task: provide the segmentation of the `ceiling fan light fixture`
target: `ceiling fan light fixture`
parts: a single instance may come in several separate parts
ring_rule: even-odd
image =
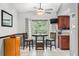
[[[37,11],[37,15],[41,15],[40,16],[44,14],[44,10],[42,9],[38,9]]]
[[[42,16],[44,14],[42,13],[37,13],[37,15]]]
[[[40,6],[37,10],[37,15],[41,15],[40,16],[44,14],[44,10],[45,9],[41,8],[41,4],[40,2]]]

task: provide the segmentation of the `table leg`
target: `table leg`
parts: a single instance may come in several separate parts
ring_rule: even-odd
[[[55,50],[56,48],[56,40],[55,42]]]
[[[32,49],[33,47],[33,39],[32,41]]]
[[[50,43],[50,51],[51,49],[52,44],[51,46],[51,40]]]
[[[36,37],[35,43],[36,45],[36,51],[37,49],[37,35]]]
[[[23,41],[23,51],[25,47],[25,41]]]
[[[30,49],[30,40],[29,42],[29,51]]]
[[[28,45],[28,41],[26,41],[26,49]]]
[[[44,49],[44,35],[43,37],[43,51]]]
[[[47,48],[47,39],[46,41],[46,50]]]

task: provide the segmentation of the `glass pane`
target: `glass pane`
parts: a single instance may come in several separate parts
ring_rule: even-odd
[[[33,20],[32,23],[32,34],[48,34],[48,21],[44,20]]]

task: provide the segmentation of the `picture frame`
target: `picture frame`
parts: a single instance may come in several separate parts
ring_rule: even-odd
[[[1,10],[1,26],[6,27],[12,27],[13,25],[13,15],[3,10]]]

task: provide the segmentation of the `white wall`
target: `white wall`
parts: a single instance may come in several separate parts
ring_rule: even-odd
[[[13,34],[18,32],[17,29],[17,14],[14,8],[11,7],[10,4],[5,4],[7,3],[3,4],[0,3],[0,37],[3,36]],[[1,24],[1,10],[4,10],[13,15],[13,27],[2,27]],[[3,49],[4,45],[3,47],[3,39],[0,39],[0,55],[3,55],[3,51],[4,53]]]
[[[19,19],[18,18],[19,23],[19,32],[25,32],[25,19],[27,18],[29,22],[29,20],[40,19],[44,19],[49,20],[51,18],[57,18],[57,16],[55,12],[53,16],[51,15],[49,15],[37,16],[35,13],[31,12],[32,13],[28,12],[26,13],[19,13],[19,17],[18,15]]]
[[[62,3],[62,4],[59,10],[58,11],[58,16],[61,15],[70,15],[70,4],[72,3]]]
[[[78,11],[77,13],[78,9],[76,8],[78,8],[76,3],[74,3],[70,5],[70,10],[71,8],[70,13],[70,26],[71,30],[70,35],[70,51],[71,55],[78,55]],[[73,16],[74,15],[76,16]]]
[[[16,33],[17,31],[17,14],[14,8],[13,8],[8,4],[4,3],[6,4],[1,4],[0,2],[0,36],[3,36]],[[1,24],[1,10],[4,10],[13,15],[13,27],[2,27]]]
[[[50,30],[48,31],[53,32],[57,32],[58,29],[57,26],[58,28],[57,24],[50,24]]]

